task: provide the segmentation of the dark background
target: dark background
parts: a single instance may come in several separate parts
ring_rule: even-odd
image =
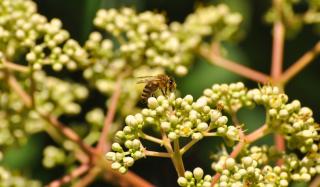
[[[228,57],[236,61],[268,74],[270,69],[272,38],[271,31],[272,27],[264,22],[263,15],[270,6],[271,1],[240,0],[202,1],[196,1],[186,0],[182,1],[164,0],[63,0],[37,0],[39,12],[50,19],[56,17],[62,20],[64,27],[71,33],[71,37],[82,43],[87,39],[89,33],[93,30],[92,23],[96,10],[100,8],[119,8],[124,6],[135,7],[138,11],[153,10],[160,12],[165,12],[169,21],[181,21],[199,5],[206,4],[215,4],[222,2],[229,4],[232,10],[239,11],[244,17],[244,22],[241,29],[244,34],[243,38],[236,43],[225,43],[224,45],[228,50]],[[42,150],[47,144],[53,143],[47,135],[43,133],[33,136],[26,146],[9,149],[4,164],[9,167],[22,171],[28,176],[40,180],[45,184],[52,180],[62,176],[65,168],[46,169],[41,166]],[[210,64],[199,58],[186,77],[178,78],[178,88],[183,95],[188,94],[199,96],[204,88],[210,87],[213,83],[226,83],[242,81],[250,88],[257,87],[257,83],[252,82]],[[290,99],[299,99],[303,105],[311,108],[314,112],[314,116],[319,122],[319,108],[320,98],[319,94],[320,68],[318,57],[313,63],[303,70],[300,74],[290,81],[286,87],[286,91]],[[156,158],[140,159],[131,170],[135,172],[157,186],[176,186],[176,173],[170,161],[166,159]],[[314,45],[320,39],[314,26],[306,26],[302,31],[285,42],[284,68],[288,67]],[[220,139],[213,138],[203,140],[190,150],[185,156],[186,169],[190,170],[198,166],[202,167],[206,173],[212,174],[210,167],[210,155],[218,150]],[[264,120],[264,112],[261,107],[254,110],[240,110],[240,119],[246,123],[249,132],[261,125]],[[267,137],[256,143],[272,143],[272,137]],[[90,186],[108,186],[102,182],[98,180]],[[306,8],[303,3],[295,7],[299,10]],[[290,186],[306,186],[302,184],[293,184]],[[66,123],[71,123],[72,119],[65,119]],[[95,101],[100,104],[105,101]]]

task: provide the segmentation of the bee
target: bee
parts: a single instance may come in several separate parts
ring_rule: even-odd
[[[141,96],[141,97],[143,100],[147,100],[149,97],[154,96],[155,93],[159,88],[163,95],[167,95],[167,93],[168,91],[173,92],[176,88],[176,84],[173,78],[163,74],[160,74],[155,76],[151,76],[139,77],[140,78],[144,78],[136,83],[146,83],[142,93]]]

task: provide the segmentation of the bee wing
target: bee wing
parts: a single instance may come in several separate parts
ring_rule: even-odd
[[[146,83],[150,81],[151,80],[157,80],[157,76],[140,76],[142,77],[137,77],[137,78],[142,80],[137,81],[137,84],[144,83]]]

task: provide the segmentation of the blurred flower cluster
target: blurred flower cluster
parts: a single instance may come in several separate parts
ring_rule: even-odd
[[[320,2],[317,0],[311,0],[307,1],[301,0],[284,0],[278,5],[280,6],[270,8],[268,12],[266,13],[265,17],[266,21],[270,23],[274,22],[279,19],[281,19],[288,30],[288,35],[289,37],[294,35],[302,29],[304,25],[307,25],[312,24],[318,26],[320,22],[320,12],[319,14],[320,6]],[[296,8],[299,7],[301,8]]]

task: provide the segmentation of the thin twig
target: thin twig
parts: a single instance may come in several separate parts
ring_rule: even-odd
[[[154,137],[146,134],[142,132],[141,134],[140,132],[140,137],[146,140],[156,143],[160,145],[163,145],[163,141],[161,139],[157,138]]]
[[[199,141],[201,140],[199,139],[194,139],[192,140],[185,145],[185,146],[180,149],[180,154],[182,155],[187,151],[195,144]]]
[[[211,51],[206,47],[202,47],[199,52],[201,56],[202,56],[208,60],[213,64],[223,68],[230,71],[234,73],[242,76],[251,80],[259,82],[264,84],[270,81],[271,77],[268,76],[263,73],[260,72],[247,67],[240,64],[224,58],[217,54],[213,51]]]
[[[315,46],[310,50],[308,51],[301,57],[292,65],[283,73],[280,79],[280,82],[283,84],[287,83],[290,80],[296,75],[304,68],[311,63],[320,52],[320,42],[317,42]]]
[[[89,170],[90,166],[86,164],[82,165],[75,169],[69,174],[64,176],[60,179],[58,179],[54,181],[52,181],[49,185],[48,183],[47,187],[59,187],[63,185],[68,183],[74,179],[80,176]]]
[[[69,128],[58,120],[55,116],[50,115],[41,113],[39,110],[38,112],[42,118],[49,122],[51,124],[57,129],[65,136],[70,140],[77,144],[78,145],[88,154],[96,154],[96,153],[93,148],[83,142],[81,138],[70,128]]]
[[[2,62],[4,63],[2,63],[4,67],[10,70],[16,71],[24,73],[28,73],[30,71],[29,67],[13,63],[6,60],[4,61]]]
[[[22,88],[18,82],[12,74],[8,72],[8,83],[11,88],[17,93],[23,102],[26,107],[30,108],[32,106],[32,102],[31,98]]]
[[[111,101],[110,106],[107,113],[104,121],[104,125],[99,141],[97,145],[97,149],[101,152],[103,153],[107,151],[108,147],[107,136],[111,126],[113,120],[115,115],[118,101],[120,97],[121,89],[122,78],[120,75],[117,81],[114,92],[111,98]]]
[[[95,167],[91,168],[89,172],[77,182],[74,186],[75,187],[85,187],[89,185],[89,184],[93,182],[93,181],[101,171],[102,170],[98,167]]]
[[[316,177],[311,183],[309,187],[319,187],[320,185],[320,175],[316,176]]]
[[[161,152],[159,152],[146,150],[143,152],[147,155],[145,156],[158,157],[170,158],[171,157],[169,153]]]

